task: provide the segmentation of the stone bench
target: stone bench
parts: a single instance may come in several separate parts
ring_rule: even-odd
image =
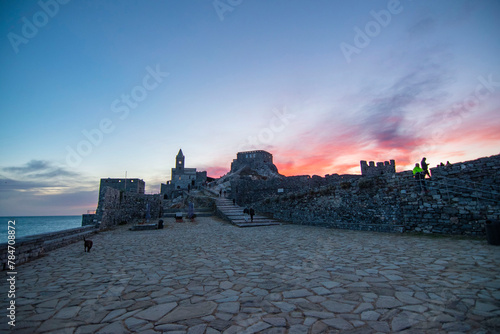
[[[146,230],[154,230],[158,229],[158,225],[156,224],[142,224],[140,225],[136,225],[132,226],[129,230],[133,231]]]

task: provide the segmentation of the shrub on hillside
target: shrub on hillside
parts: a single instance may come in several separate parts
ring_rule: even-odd
[[[373,180],[371,179],[361,179],[360,181],[359,179],[358,185],[359,189],[366,189],[373,188],[374,184]]]
[[[349,182],[341,182],[340,184],[340,188],[344,190],[347,190],[351,188],[351,183]]]

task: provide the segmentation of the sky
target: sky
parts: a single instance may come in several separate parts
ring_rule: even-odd
[[[431,168],[443,161],[460,162],[500,153],[500,2],[496,0],[385,1],[311,0],[71,1],[63,0],[0,2],[0,125],[0,216],[77,215],[96,209],[99,178],[140,178],[146,182],[146,193],[159,193],[160,184],[168,180],[180,148],[186,156],[186,166],[208,171],[208,176],[217,177],[227,173],[238,151],[265,150],[272,153],[280,174],[288,175],[360,174],[359,160],[376,161],[396,160],[397,171],[408,170],[425,155]]]

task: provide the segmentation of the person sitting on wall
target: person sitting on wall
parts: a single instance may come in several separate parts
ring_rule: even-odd
[[[424,181],[424,171],[417,162],[413,170],[413,174],[416,181],[419,186],[420,191],[427,191]]]
[[[426,179],[425,178],[426,175],[430,177],[429,178],[431,177],[428,169],[428,165],[424,156],[421,161],[421,167],[423,170],[422,178]]]

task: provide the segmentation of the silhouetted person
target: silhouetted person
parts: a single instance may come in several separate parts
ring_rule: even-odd
[[[255,214],[255,212],[253,208],[250,208],[249,212],[251,220],[252,223],[253,221],[253,217]]]
[[[195,215],[194,214],[194,204],[193,202],[189,202],[188,207],[188,217],[192,222],[193,220]]]
[[[431,177],[428,169],[428,165],[424,156],[421,161],[421,167],[423,171],[422,178],[426,179],[425,178],[426,175],[430,177],[429,178]]]
[[[234,198],[233,200],[233,206],[237,205],[236,204],[236,200]]]

